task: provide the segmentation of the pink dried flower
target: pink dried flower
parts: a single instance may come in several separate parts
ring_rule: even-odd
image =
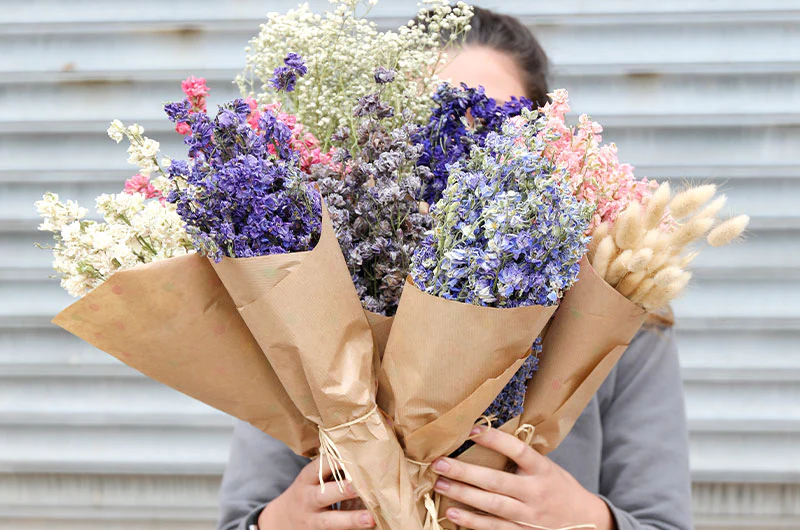
[[[190,125],[186,122],[178,122],[175,127],[176,132],[177,132],[182,135],[187,135],[191,133],[191,129]]]
[[[204,97],[209,95],[209,89],[206,85],[206,80],[203,78],[198,78],[191,76],[182,82],[182,88],[187,97]]]
[[[192,112],[205,112],[207,108],[206,99],[211,90],[207,87],[205,78],[195,78],[193,75],[181,82],[182,89],[190,103],[192,107]]]
[[[312,134],[304,130],[304,126],[298,122],[296,116],[282,112],[280,103],[273,103],[265,105],[259,109],[257,102],[252,98],[245,98],[247,103],[251,110],[248,120],[249,125],[254,129],[258,129],[258,121],[262,113],[266,111],[274,113],[279,121],[288,126],[292,133],[291,145],[293,149],[299,153],[299,161],[301,170],[306,173],[310,173],[310,168],[317,164],[331,164],[333,149],[325,153],[320,150],[321,142]],[[275,147],[269,146],[271,153]]]
[[[570,127],[566,121],[566,114],[570,109],[567,90],[560,89],[549,95],[552,101],[539,110],[544,114],[546,126],[541,134],[547,145],[545,152],[568,175],[570,187],[578,198],[592,202],[596,205],[596,213],[589,227],[590,234],[598,224],[607,221],[612,225],[621,212],[632,202],[644,203],[658,186],[657,182],[646,179],[635,179],[632,165],[620,163],[615,144],[602,144],[602,126],[585,115],[581,115],[576,126]]]
[[[125,182],[124,188],[124,192],[128,194],[141,193],[148,199],[157,198],[163,201],[163,196],[159,190],[155,188],[148,177],[140,174],[136,174]]]

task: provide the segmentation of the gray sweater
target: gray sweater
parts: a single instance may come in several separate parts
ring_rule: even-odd
[[[640,332],[582,414],[573,429],[560,446],[548,456],[568,471],[588,490],[601,496],[610,505],[619,530],[688,530],[692,528],[687,429],[678,359],[673,330],[651,327]],[[229,461],[220,489],[220,530],[246,530],[244,523],[248,516],[282,493],[308,461],[293,454],[286,446],[245,423],[236,423]]]

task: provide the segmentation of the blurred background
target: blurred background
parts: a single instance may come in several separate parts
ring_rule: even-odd
[[[78,530],[213,529],[219,478],[225,464],[232,419],[145,378],[48,323],[71,300],[49,276],[50,253],[34,248],[34,241],[48,242],[46,233],[38,234],[34,203],[47,189],[91,207],[96,194],[118,190],[135,169],[126,165],[125,147],[109,140],[104,131],[112,118],[141,123],[169,154],[181,154],[180,141],[160,112],[162,101],[181,99],[180,80],[192,74],[209,80],[212,105],[237,94],[230,81],[243,65],[244,47],[268,11],[286,11],[296,0],[139,0],[131,3],[96,0],[0,0],[0,528]],[[692,289],[676,306],[690,428],[697,528],[705,530],[800,528],[800,179],[800,0],[627,0],[583,1],[506,0],[476,4],[521,17],[541,40],[553,63],[552,87],[569,88],[576,112],[588,112],[606,126],[606,139],[618,142],[621,159],[635,163],[638,175],[674,181],[711,179],[729,194],[731,210],[754,217],[747,242],[703,254]],[[416,11],[415,1],[383,0],[373,13],[381,27],[397,27]],[[311,5],[323,10],[328,2],[316,0]]]

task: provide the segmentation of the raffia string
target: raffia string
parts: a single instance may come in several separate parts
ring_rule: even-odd
[[[326,458],[340,492],[344,492],[344,481],[352,481],[351,477],[345,466],[345,462],[341,453],[329,433],[349,427],[366,421],[374,414],[378,411],[377,404],[371,410],[362,416],[353,420],[331,428],[319,427],[320,455],[320,460]],[[325,484],[323,476],[323,469],[322,462],[320,462],[319,473],[319,480],[322,492],[325,493]]]
[[[431,492],[425,494],[424,501],[426,512],[426,517],[423,530],[444,530],[440,523],[440,522],[446,518],[439,518],[438,516],[440,501],[440,497],[435,491],[432,496]]]
[[[518,521],[510,521],[520,526],[537,530],[597,530],[597,526],[593,524],[584,524],[557,528],[551,528]],[[530,424],[522,424],[515,432],[515,436],[522,440],[526,445],[530,446],[533,440],[535,433],[535,427]]]
[[[530,446],[533,440],[535,432],[535,426],[528,424],[522,424],[515,432],[515,436],[521,440],[527,445]],[[521,438],[523,434],[525,437]]]

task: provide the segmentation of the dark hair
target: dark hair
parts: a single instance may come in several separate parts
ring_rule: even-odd
[[[526,94],[522,94],[539,106],[543,106],[548,100],[548,85],[547,81],[548,71],[548,59],[546,53],[530,30],[518,19],[508,15],[500,14],[484,8],[473,6],[474,13],[471,23],[471,30],[462,38],[461,45],[483,46],[508,55],[518,66]]]

